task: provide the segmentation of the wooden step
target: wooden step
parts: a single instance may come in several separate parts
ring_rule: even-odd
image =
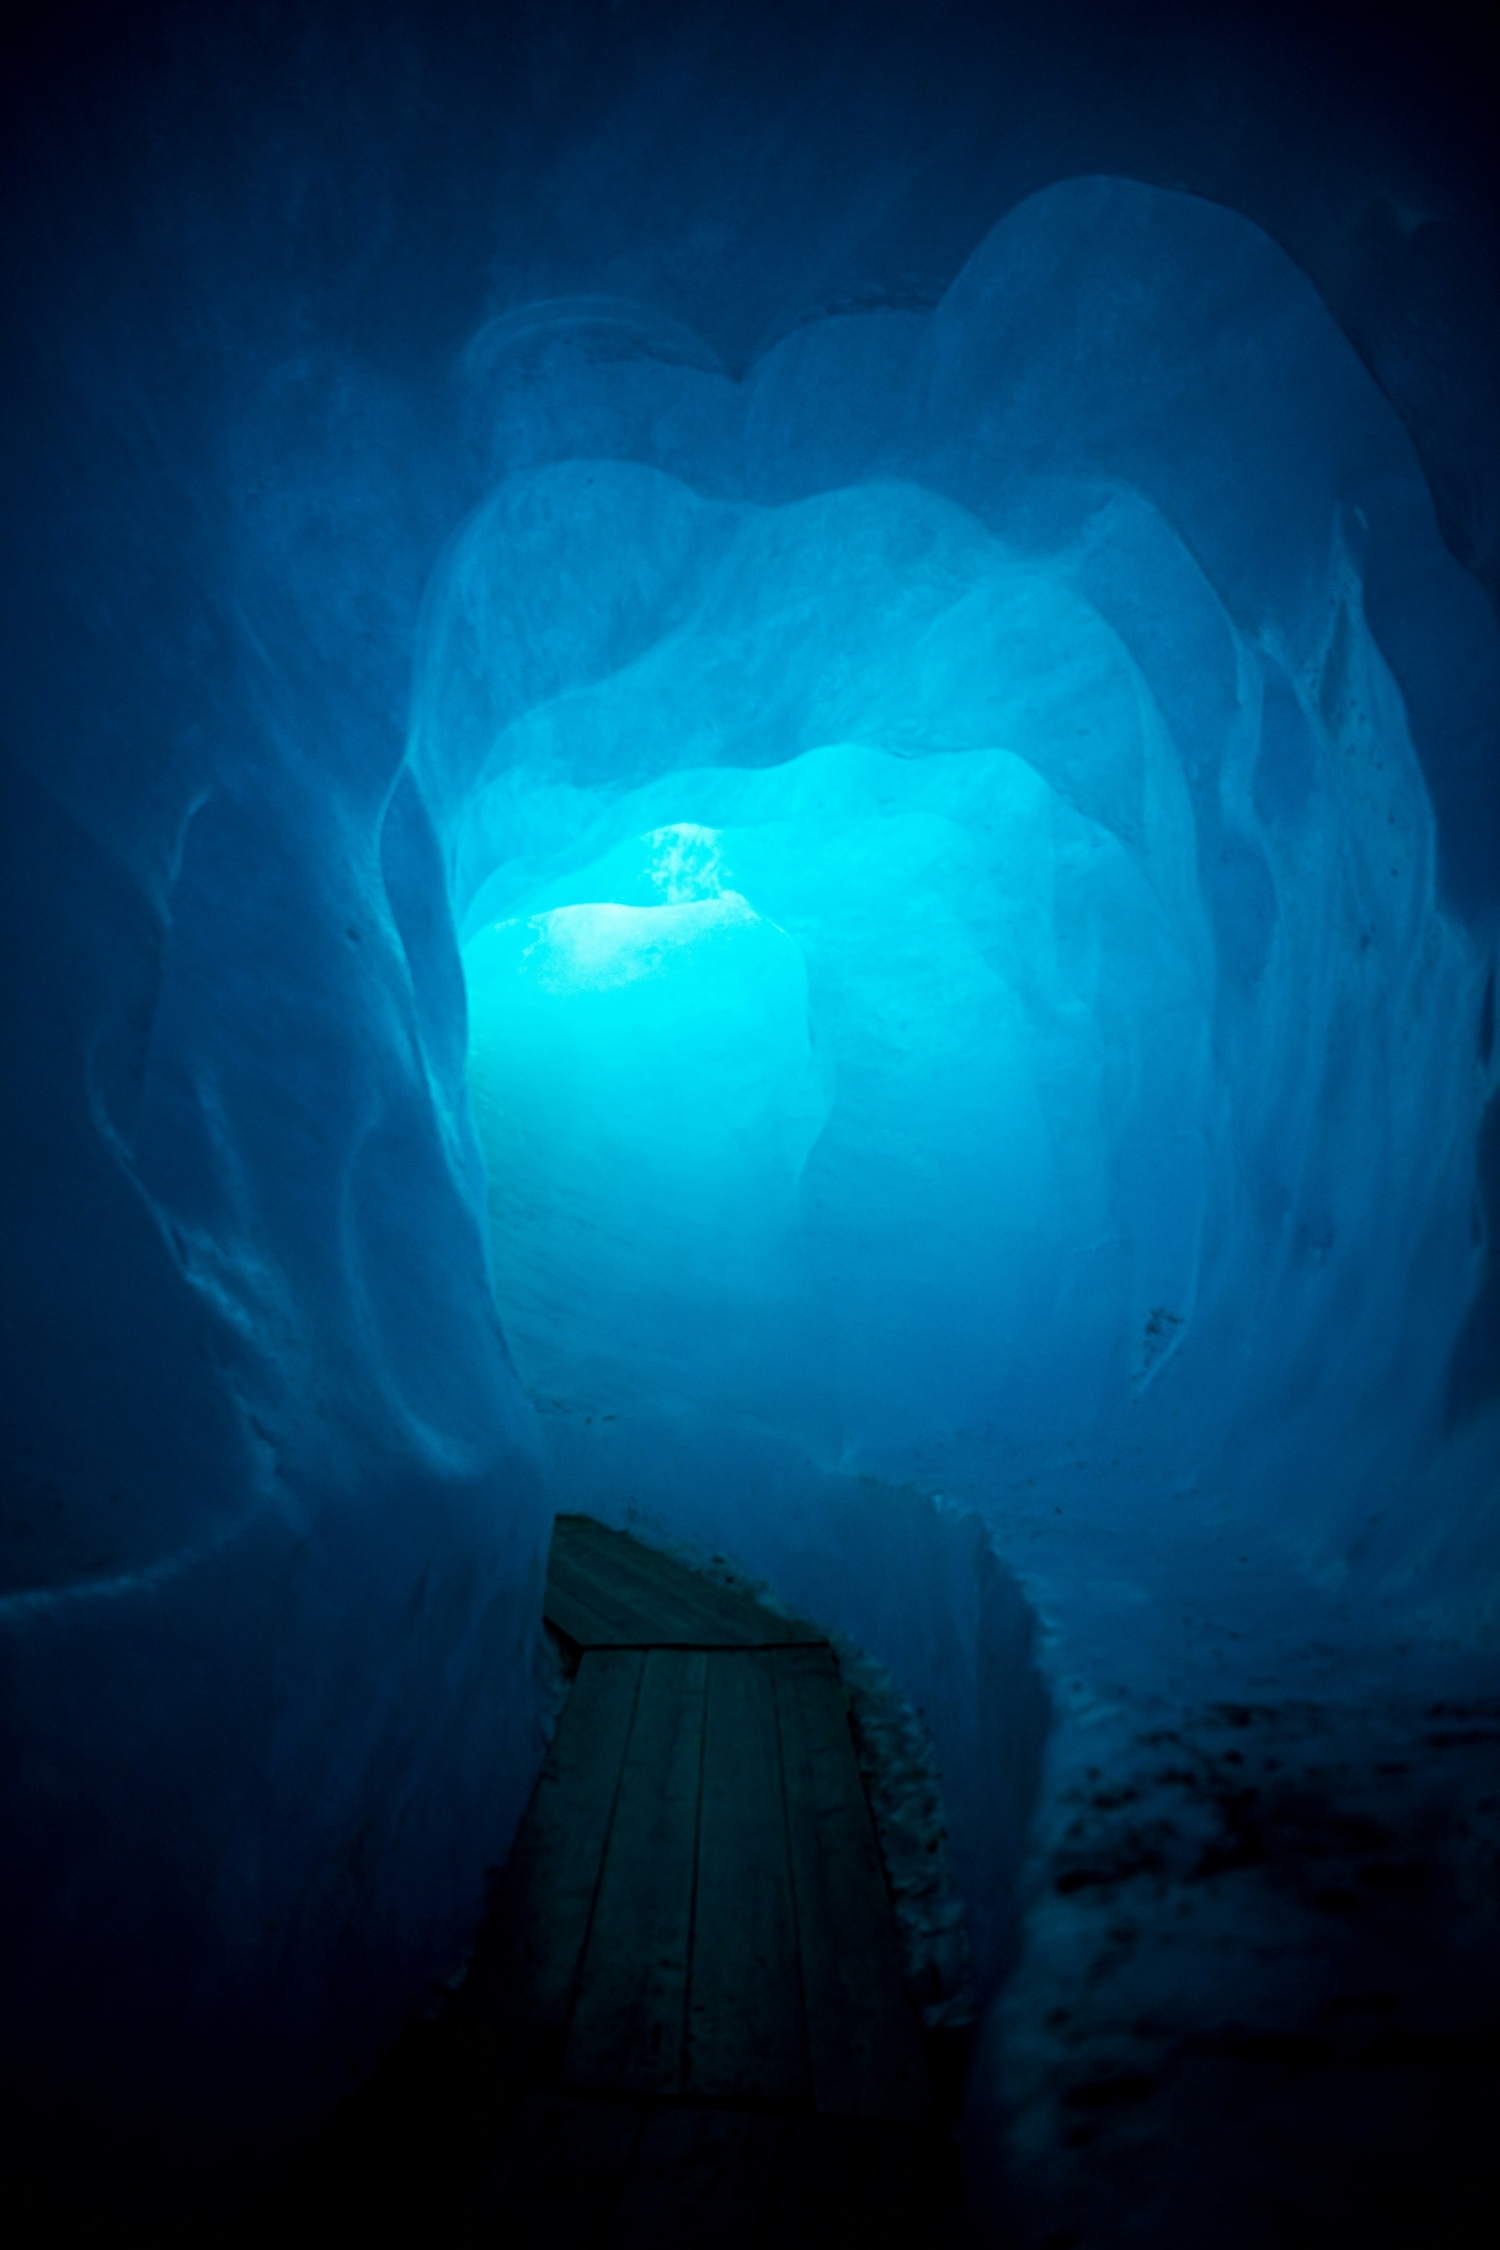
[[[782,1618],[744,1594],[720,1586],[631,1536],[581,1516],[559,1515],[555,1523],[545,1601],[546,1621],[578,1650],[611,1647],[765,1647],[818,1643],[823,1637],[799,1621]]]
[[[638,2099],[763,2105],[849,2118],[917,2123],[934,2112],[920,2026],[905,1993],[890,1901],[832,1652],[807,1626],[779,1645],[707,1639],[712,1630],[759,1634],[780,1622],[739,1596],[695,1607],[704,1581],[624,1535],[564,1517],[554,1549],[549,1618],[581,1555],[602,1617],[610,1606],[638,1633],[657,1594],[679,1640],[641,1646],[587,1646],[470,1979],[471,1998],[497,2010],[530,2039],[552,2038],[559,2088]],[[603,1575],[618,1556],[629,1575],[618,1592]]]
[[[957,2236],[955,2148],[934,2095],[917,2017],[906,1999],[891,1908],[832,1649],[815,1634],[584,1518],[561,1518],[546,1609],[578,1650],[577,1669],[540,1777],[487,1913],[468,1974],[441,2018],[409,2031],[294,2186],[282,2218],[342,2240],[389,2234],[459,2246],[544,2242],[561,2250],[821,2250],[847,2239],[880,2250]]]

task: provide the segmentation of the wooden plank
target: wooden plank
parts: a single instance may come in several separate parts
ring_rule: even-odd
[[[931,2115],[932,2101],[917,2018],[905,1997],[898,1944],[874,1831],[857,1766],[832,1653],[823,1649],[781,1650],[771,1662],[780,1717],[789,1837],[814,2100],[818,2110],[852,2116],[916,2121]]]
[[[584,1655],[565,1703],[529,1808],[516,1839],[465,1984],[464,2007],[505,2016],[532,2027],[563,2030],[571,2009],[646,1659],[639,1651],[601,1650]]]
[[[712,2244],[714,2250],[752,2250],[764,2240],[764,2222],[773,2192],[785,2121],[763,2113],[675,2108],[663,2105],[652,2109],[636,2147],[606,2240],[607,2250],[686,2250]]]
[[[583,1532],[576,1521],[557,1520],[549,1562],[548,1589],[555,1589],[590,1610],[621,1644],[634,1635],[633,1645],[652,1645],[658,1631],[675,1643],[683,1640],[683,1624],[695,1620],[697,1613],[691,1603],[674,1602],[652,1586],[650,1569],[641,1567],[633,1551],[636,1543],[620,1539],[617,1544],[603,1544],[612,1536],[601,1532],[598,1540]]]
[[[579,1642],[583,1645],[770,1646],[821,1642],[821,1636],[799,1621],[781,1619],[748,1597],[722,1587],[626,1534],[612,1531],[588,1518],[560,1515],[555,1522],[546,1602],[550,1618],[556,1600],[587,1610],[607,1638],[601,1643]],[[559,1616],[554,1621],[574,1639],[579,1637]]]
[[[602,1616],[598,1609],[583,1597],[574,1583],[549,1573],[544,1604],[545,1622],[582,1650],[621,1647],[639,1648],[645,1645],[638,1637],[620,1631],[617,1620]]]
[[[607,1558],[611,1567],[635,1573],[628,1583],[639,1587],[644,1600],[648,1585],[654,1598],[680,1604],[685,1615],[709,1621],[725,1636],[727,1645],[761,1646],[821,1642],[824,1636],[800,1620],[782,1617],[747,1593],[726,1587],[629,1535],[591,1524],[589,1534],[596,1551]]]
[[[563,2080],[570,2085],[673,2094],[681,2086],[703,1739],[706,1655],[669,1649],[647,1652],[563,2063]]]
[[[809,2090],[796,1929],[787,1841],[776,1696],[767,1656],[750,1651],[715,1651],[709,1654],[697,1879],[689,1989],[687,2085],[691,2093],[718,2099],[797,2100]]]
[[[742,1644],[747,1629],[760,1639],[767,1629],[753,1609],[748,1629],[737,1605],[729,1619],[705,1596],[710,1593],[707,1583],[664,1557],[653,1554],[625,1535],[558,1521],[548,1580],[610,1622],[620,1640],[630,1637],[647,1645],[700,1645],[721,1643],[727,1635],[732,1644]]]

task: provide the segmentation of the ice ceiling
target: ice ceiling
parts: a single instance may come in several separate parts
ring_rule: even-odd
[[[1210,205],[1116,181],[1055,187],[997,227],[934,314],[845,316],[792,334],[740,388],[609,306],[546,307],[484,335],[469,356],[498,412],[502,484],[457,540],[432,597],[410,768],[446,836],[468,988],[471,1087],[486,1156],[498,1302],[527,1387],[566,1413],[653,1422],[665,1447],[740,1413],[842,1471],[986,1492],[1129,1447],[1138,1484],[1200,1487],[1325,1564],[1341,1556],[1428,1449],[1474,1274],[1472,1153],[1487,1073],[1475,1050],[1487,961],[1437,897],[1432,817],[1406,702],[1361,599],[1366,556],[1484,645],[1480,602],[1439,544],[1404,436],[1302,278],[1256,228]]]

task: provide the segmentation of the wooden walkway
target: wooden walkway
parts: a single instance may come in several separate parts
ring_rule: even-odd
[[[831,1649],[816,1633],[587,1518],[557,1519],[545,1614],[576,1672],[542,1774],[489,1910],[470,1970],[447,2018],[412,2043],[357,2138],[384,2151],[414,2101],[428,2113],[427,2164],[444,2175],[436,2201],[409,2164],[404,2185],[429,2241],[729,2250],[838,2243],[922,2245],[955,2239],[951,2124],[935,2095],[919,2020],[906,1999],[890,1903]]]

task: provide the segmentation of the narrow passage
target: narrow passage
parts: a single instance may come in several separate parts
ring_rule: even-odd
[[[388,2186],[434,2241],[733,2249],[838,2242],[926,2244],[954,2239],[954,2144],[904,1985],[891,1905],[832,1650],[822,1637],[619,1533],[579,1516],[557,1519],[545,1614],[575,1673],[542,1774],[489,1909],[471,1967],[442,2021],[409,2035],[355,2133],[386,2168],[422,2113],[428,2160]]]

